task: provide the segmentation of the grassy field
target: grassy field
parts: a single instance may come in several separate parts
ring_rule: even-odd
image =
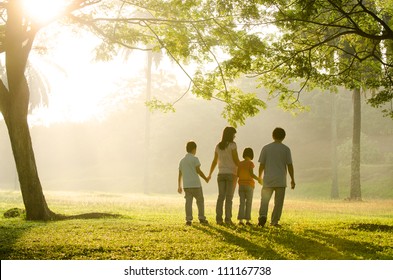
[[[73,259],[106,259],[123,260],[128,259],[147,260],[166,259],[185,259],[189,260],[204,259],[226,260],[251,259],[287,260],[368,259],[393,259],[393,200],[374,200],[358,202],[315,200],[286,199],[282,221],[283,228],[248,226],[218,226],[214,222],[215,196],[206,196],[206,212],[210,225],[204,226],[195,221],[191,228],[184,225],[184,200],[182,196],[151,196],[127,194],[60,192],[47,192],[46,197],[50,208],[57,213],[69,215],[93,212],[101,212],[119,214],[119,218],[85,219],[77,219],[49,222],[37,222],[25,221],[23,217],[11,218],[4,218],[3,214],[6,210],[16,207],[23,208],[19,192],[0,191],[0,256],[1,260],[36,259],[46,260]],[[253,219],[256,224],[259,202],[257,194],[254,200]],[[234,200],[234,218],[237,214],[238,199]]]

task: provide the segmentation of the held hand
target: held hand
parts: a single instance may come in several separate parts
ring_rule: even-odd
[[[208,183],[209,183],[210,179],[210,177],[206,177],[205,182]]]
[[[261,185],[263,185],[263,180],[260,176],[258,179],[258,183]]]

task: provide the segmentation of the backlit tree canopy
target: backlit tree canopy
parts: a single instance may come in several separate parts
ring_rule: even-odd
[[[332,86],[344,86],[348,88],[360,88],[373,89],[374,94],[368,101],[371,105],[378,107],[386,104],[391,106],[384,106],[384,112],[393,118],[393,113],[391,105],[393,95],[392,91],[393,41],[392,19],[393,1],[371,1],[307,0],[292,0],[290,1],[251,1],[258,12],[254,12],[255,19],[251,20],[256,26],[263,26],[268,23],[277,27],[276,36],[267,45],[266,49],[261,53],[252,53],[249,60],[251,67],[246,71],[260,77],[261,85],[279,92],[282,105],[290,107],[296,105],[301,92],[316,86],[328,88]],[[235,68],[238,60],[248,60],[239,56],[231,60],[230,67]],[[301,84],[295,89],[288,86],[295,79]]]
[[[102,39],[102,43],[97,52],[99,59],[109,59],[117,53],[119,46],[136,49],[150,48],[163,50],[187,73],[192,84],[192,92],[198,96],[209,99],[213,98],[224,101],[226,105],[223,114],[232,124],[243,123],[245,119],[258,113],[260,108],[264,108],[266,104],[251,93],[244,93],[235,87],[232,82],[241,75],[260,78],[260,85],[272,89],[271,93],[278,94],[281,106],[285,108],[296,107],[299,103],[298,93],[318,85],[328,87],[335,85],[343,85],[351,88],[360,85],[369,89],[377,89],[369,102],[376,107],[391,102],[391,57],[393,32],[391,28],[392,1],[357,1],[309,0],[275,1],[257,0],[247,1],[231,0],[227,1],[215,0],[149,0],[145,1],[67,0],[57,0],[64,5],[63,13],[55,15],[46,22],[29,22],[33,30],[60,18],[64,24],[73,24],[90,30]],[[188,63],[194,63],[201,66],[197,72],[188,72],[184,66]],[[149,105],[171,109],[169,104],[163,104],[156,99]],[[20,0],[0,1],[4,16],[8,2],[16,2]],[[295,80],[301,83],[299,88],[288,87]],[[31,0],[30,2],[45,2],[45,0]],[[393,113],[384,106],[385,113]]]

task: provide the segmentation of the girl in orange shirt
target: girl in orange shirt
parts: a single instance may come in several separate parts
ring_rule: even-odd
[[[243,220],[246,220],[246,225],[251,225],[251,213],[253,194],[255,186],[254,179],[258,181],[261,185],[262,183],[261,179],[256,176],[253,171],[254,167],[255,167],[252,161],[254,154],[252,148],[245,148],[243,154],[243,158],[244,160],[239,163],[238,168],[238,176],[239,192],[240,202],[238,215],[239,225],[244,225]]]

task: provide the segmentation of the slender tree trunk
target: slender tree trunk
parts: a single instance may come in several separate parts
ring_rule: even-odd
[[[331,162],[332,176],[331,195],[331,199],[335,199],[339,198],[338,179],[338,167],[337,146],[337,101],[337,97],[335,93],[331,93],[332,97],[332,107],[331,128],[331,138],[332,136],[331,145]]]
[[[361,150],[360,152],[361,132],[361,93],[360,89],[355,89],[353,93],[353,131],[352,150],[351,173],[350,199],[351,200],[361,200],[361,194],[360,173],[360,156]]]
[[[145,159],[144,172],[144,193],[148,194],[150,190],[149,163],[150,165],[150,125],[151,121],[150,118],[151,114],[148,108],[146,106],[145,125],[145,154],[144,161]],[[151,50],[149,50],[147,54],[147,64],[146,75],[147,79],[146,90],[146,102],[150,101],[151,97],[152,77],[151,79],[152,73],[152,61],[153,55]]]
[[[20,6],[20,0],[14,0],[9,2],[7,12],[7,21],[5,30],[6,42],[6,63],[7,79],[8,89],[2,81],[0,81],[0,110],[4,117],[8,131],[15,161],[24,204],[26,209],[26,215],[28,220],[48,220],[54,218],[55,214],[49,210],[42,189],[37,170],[27,119],[30,93],[25,75],[26,62],[32,46],[35,34],[31,27],[24,20]]]

